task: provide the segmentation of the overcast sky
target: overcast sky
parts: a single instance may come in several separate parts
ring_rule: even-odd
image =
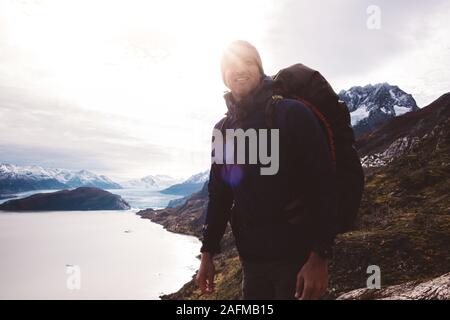
[[[186,177],[210,167],[210,131],[226,110],[222,96],[225,88],[221,81],[219,65],[220,54],[230,40],[245,39],[255,44],[260,52],[266,73],[273,74],[279,69],[294,63],[301,62],[321,71],[337,92],[352,86],[388,82],[412,94],[421,108],[450,90],[450,1],[408,1],[404,0],[374,1],[355,0],[337,1],[228,0],[224,1],[138,1],[0,0],[0,162],[87,170],[106,175],[118,181],[153,174],[167,174],[177,177]]]

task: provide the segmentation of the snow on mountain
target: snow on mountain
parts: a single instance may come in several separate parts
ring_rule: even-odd
[[[29,166],[20,166],[4,163],[0,163],[0,193],[17,192],[40,189],[47,189],[74,188],[84,186],[101,188],[106,189],[115,189],[122,187],[103,175],[98,175],[86,170],[72,170],[56,168],[44,168],[40,166],[33,165]]]
[[[165,187],[178,183],[182,181],[183,180],[179,178],[175,178],[168,175],[155,175],[153,176],[152,176],[158,186],[162,188]]]
[[[141,188],[157,190],[161,189],[166,188],[181,181],[181,179],[174,178],[170,176],[166,175],[149,175],[139,179],[135,179],[126,181],[120,184],[124,187],[129,188]]]
[[[359,108],[354,111],[350,113],[351,117],[351,122],[352,126],[354,126],[360,121],[368,117],[369,115],[369,111],[364,107],[360,108]]]
[[[183,183],[202,183],[206,182],[209,178],[209,170],[206,170],[206,171],[193,175],[184,181]]]
[[[413,111],[419,110],[413,97],[402,90],[397,86],[393,86],[386,83],[381,83],[373,85],[367,85],[363,87],[359,86],[352,87],[348,90],[343,90],[338,94],[340,99],[346,103],[350,112],[352,125],[356,135],[360,135],[378,128],[388,120],[394,117]]]
[[[49,179],[54,178],[50,172],[41,167],[37,166],[28,166],[22,167],[10,164],[4,163],[0,163],[0,179],[5,178],[14,178],[25,177],[32,180],[38,180]]]
[[[86,170],[81,170],[77,171],[55,168],[48,168],[50,169],[45,169],[49,174],[62,183],[67,184],[69,187],[90,186],[102,188],[111,188],[111,189],[119,187],[120,189],[120,186],[107,177],[103,175],[98,175]]]
[[[204,184],[209,178],[209,170],[196,174],[190,177],[181,183],[175,184],[165,189],[161,190],[162,193],[180,195],[186,196],[198,191],[201,190]]]

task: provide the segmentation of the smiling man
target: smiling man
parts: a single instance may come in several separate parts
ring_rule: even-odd
[[[227,225],[230,220],[243,270],[243,281],[242,286],[244,299],[318,299],[325,293],[328,283],[328,254],[335,238],[336,214],[337,210],[336,175],[325,135],[313,113],[298,101],[273,96],[273,80],[265,75],[260,55],[253,45],[245,41],[236,41],[231,43],[222,56],[221,69],[224,83],[230,90],[225,96],[228,114],[215,125],[222,132],[241,129],[267,130],[275,128],[280,131],[277,149],[266,140],[268,150],[279,151],[279,169],[274,175],[264,175],[260,173],[261,164],[212,163],[208,185],[209,199],[203,230],[203,239],[201,262],[196,280],[202,291],[207,293],[214,291],[215,266],[213,258],[220,250],[220,243]],[[274,127],[267,124],[267,106],[276,102]],[[246,145],[246,152],[252,146]]]
[[[256,49],[251,44],[240,41],[236,41],[227,50],[222,58],[221,65],[222,78],[226,86],[230,89],[232,97],[238,102],[244,97],[249,95],[251,91],[257,87],[263,78],[264,73],[260,56]]]

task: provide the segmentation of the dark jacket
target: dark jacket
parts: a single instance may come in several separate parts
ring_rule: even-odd
[[[209,198],[204,226],[201,252],[210,252],[214,254],[220,252],[220,242],[228,221],[230,221],[237,248],[241,259],[251,261],[287,260],[294,261],[302,261],[314,246],[328,247],[332,244],[336,234],[337,193],[335,171],[327,143],[326,137],[313,113],[299,101],[288,99],[278,100],[275,110],[275,128],[279,128],[279,169],[276,175],[260,175],[261,164],[212,164],[208,186]],[[230,93],[225,95],[228,111],[228,117],[223,129],[267,129],[267,125],[265,108],[272,98],[272,79],[265,76],[259,86],[248,96],[236,104]],[[224,123],[225,118],[216,124],[215,128],[220,129]]]

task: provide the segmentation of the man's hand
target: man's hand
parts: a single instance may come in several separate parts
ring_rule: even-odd
[[[308,260],[302,268],[297,275],[296,294],[294,296],[300,300],[314,300],[318,299],[324,295],[327,289],[328,285],[328,261],[312,251],[308,259]]]
[[[203,293],[210,293],[214,292],[214,284],[215,268],[213,258],[210,253],[204,252],[201,256],[201,263],[198,271],[196,280],[198,285]]]

